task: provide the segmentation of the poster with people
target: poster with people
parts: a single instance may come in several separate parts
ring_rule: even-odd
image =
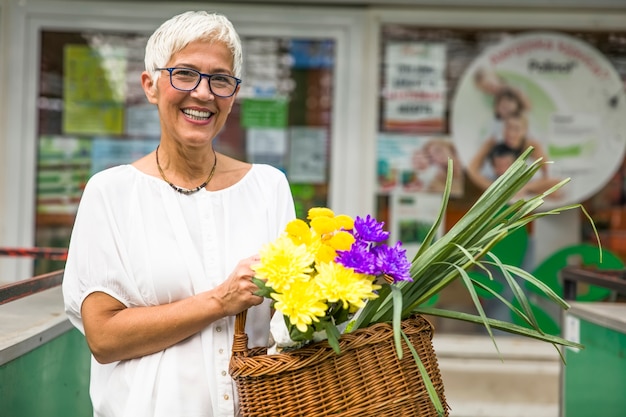
[[[578,38],[558,33],[532,32],[511,37],[485,50],[468,68],[459,82],[451,111],[451,135],[469,180],[483,189],[502,173],[519,154],[530,146],[534,148],[532,157],[552,161],[531,180],[524,192],[528,194],[540,193],[562,180],[570,177],[570,184],[560,190],[547,205],[579,202],[597,192],[611,177],[622,161],[626,142],[626,96],[623,82],[609,61],[597,50]]]
[[[453,174],[451,195],[460,196],[463,191],[463,178],[462,167],[458,159],[454,145],[447,137],[436,137],[395,134],[380,134],[377,143],[377,159],[378,193],[384,194],[397,192],[412,193],[429,193],[442,194],[445,187],[449,158],[453,161]]]

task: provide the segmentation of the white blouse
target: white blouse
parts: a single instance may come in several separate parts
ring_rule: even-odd
[[[91,293],[98,291],[106,293],[129,307],[158,305],[175,301],[215,287],[229,275],[239,260],[257,253],[263,244],[276,238],[295,216],[293,200],[285,174],[270,166],[257,164],[237,183],[226,189],[214,192],[203,189],[193,195],[183,195],[172,190],[168,184],[129,165],[114,167],[94,175],[89,181],[83,194],[73,229],[63,284],[66,311],[71,322],[84,334],[80,311],[82,302]],[[102,365],[92,358],[90,391],[95,417],[208,417],[234,416],[236,412],[236,389],[228,371],[234,327],[234,316],[215,322],[199,333],[170,348],[144,357]],[[250,346],[267,346],[269,331],[269,299],[262,304],[252,308],[247,315],[246,328]]]

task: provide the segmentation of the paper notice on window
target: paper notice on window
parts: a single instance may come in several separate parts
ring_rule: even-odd
[[[287,132],[285,129],[273,128],[252,128],[247,130],[246,152],[248,161],[254,163],[260,163],[272,165],[281,170],[285,170],[285,162],[287,150]]]
[[[290,129],[290,143],[288,175],[290,182],[299,183],[326,183],[327,159],[327,146],[328,141],[326,129],[320,128],[296,127]]]
[[[564,336],[565,339],[575,343],[580,343],[580,319],[567,313],[565,317]],[[572,347],[566,347],[573,351],[579,351],[579,349]]]
[[[129,136],[154,137],[160,137],[160,121],[157,107],[152,104],[141,104],[131,106],[126,109],[126,121],[127,125],[126,129]]]
[[[431,133],[442,132],[445,124],[446,96],[446,82],[445,78],[446,54],[445,44],[409,42],[392,42],[386,45],[385,85],[383,95],[383,131],[407,131],[423,133]]]
[[[122,134],[124,126],[124,106],[126,94],[126,49],[122,47],[100,48],[93,48],[83,45],[70,45],[64,47],[64,91],[63,132],[74,134]]]
[[[392,242],[401,241],[409,259],[413,258],[430,230],[436,222],[442,201],[442,196],[433,194],[423,193],[413,193],[409,194],[397,192],[391,194],[390,238]],[[436,239],[443,235],[443,224],[437,231]]]

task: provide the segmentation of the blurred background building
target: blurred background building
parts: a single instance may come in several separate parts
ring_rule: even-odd
[[[626,92],[626,0],[473,0],[325,0],[257,1],[231,0],[227,2],[0,0],[0,249],[66,248],[83,186],[92,174],[107,167],[130,162],[155,148],[160,134],[156,110],[146,102],[140,83],[146,37],[166,18],[189,9],[213,10],[228,15],[240,33],[244,50],[244,82],[227,125],[218,138],[219,151],[252,162],[274,164],[288,175],[300,217],[312,206],[329,206],[339,213],[362,215],[373,213],[388,224],[394,240],[402,240],[413,254],[435,219],[441,202],[441,164],[452,158],[455,166],[452,195],[440,233],[445,233],[476,200],[482,190],[465,172],[484,142],[505,140],[495,98],[501,90],[512,89],[523,101],[528,136],[537,139],[553,163],[548,176],[573,179],[554,204],[582,204],[596,224],[604,250],[601,264],[594,234],[581,210],[539,220],[494,249],[505,260],[535,273],[556,292],[564,294],[559,272],[568,264],[620,271],[626,261]],[[564,410],[559,355],[555,349],[513,339],[503,340],[503,366],[489,338],[476,326],[435,321],[439,337],[435,341],[453,408],[451,416],[552,416]],[[63,268],[63,260],[42,256],[10,256],[8,252],[0,255],[0,286]],[[564,334],[564,321],[543,298],[527,288],[539,319],[548,333]],[[461,284],[449,287],[433,304],[461,310],[473,308]],[[578,297],[579,302],[619,302],[619,293],[597,286],[581,286]],[[494,316],[509,314],[495,308],[488,294],[481,294],[485,306]],[[624,379],[610,380],[622,397],[626,391]],[[486,160],[480,168],[485,177],[497,175]]]

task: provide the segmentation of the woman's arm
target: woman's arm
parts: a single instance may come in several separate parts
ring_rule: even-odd
[[[537,159],[541,158],[544,162],[549,161],[548,156],[543,147],[537,140],[533,139],[528,139],[528,146],[532,146],[533,148],[531,155],[532,158]],[[543,164],[540,169],[541,174],[545,178],[549,178],[548,168],[548,164]]]
[[[474,184],[483,190],[488,188],[493,181],[488,178],[481,173],[482,167],[495,143],[494,139],[490,137],[483,143],[470,162],[467,168],[467,175]]]
[[[134,307],[128,308],[116,299],[102,292],[94,292],[87,296],[81,305],[81,311],[87,342],[96,360],[101,363],[106,363],[148,355],[165,349],[197,333],[213,322],[224,317],[234,315],[252,306],[263,303],[263,298],[253,294],[259,288],[250,280],[254,273],[250,267],[256,261],[251,257],[239,262],[226,281],[214,289],[168,304],[145,307]]]

